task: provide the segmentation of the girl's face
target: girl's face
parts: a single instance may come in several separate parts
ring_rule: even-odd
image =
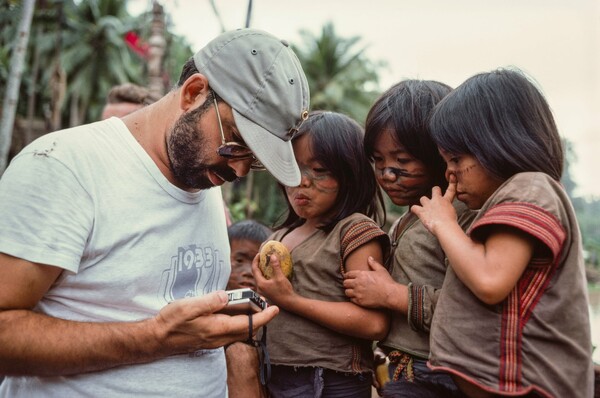
[[[420,197],[429,194],[433,185],[433,181],[425,164],[408,153],[404,146],[396,141],[393,136],[391,130],[385,130],[377,139],[374,144],[374,151],[373,156],[377,181],[381,187],[387,194],[393,203],[399,206],[407,206],[419,203]]]
[[[333,211],[333,206],[337,197],[339,185],[330,172],[318,161],[313,157],[311,138],[307,135],[303,135],[294,140],[293,145],[295,157],[301,172],[301,181],[299,187],[286,187],[286,191],[288,199],[294,211],[298,216],[307,220],[307,223],[314,225],[319,225],[326,221],[328,217]]]
[[[489,174],[483,167],[476,157],[469,154],[455,155],[440,149],[440,153],[447,165],[446,174],[446,178],[449,179],[450,175],[454,175],[456,179],[456,183],[457,199],[465,203],[471,210],[480,209],[487,200],[497,189],[504,181]]]

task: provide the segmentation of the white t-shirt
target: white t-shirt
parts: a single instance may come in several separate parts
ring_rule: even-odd
[[[133,137],[119,118],[111,119],[45,135],[28,146],[15,158],[0,180],[0,251],[29,261],[56,266],[65,270],[35,309],[53,317],[86,322],[136,321],[153,316],[170,301],[188,296],[199,296],[225,287],[230,273],[229,248],[221,191],[217,188],[192,193],[184,191],[169,183],[153,161]],[[77,395],[108,396],[175,396],[215,397],[226,396],[226,368],[223,349],[199,351],[192,355],[173,356],[147,364],[127,366],[69,377],[7,377],[0,387],[0,396],[26,396],[61,397]]]

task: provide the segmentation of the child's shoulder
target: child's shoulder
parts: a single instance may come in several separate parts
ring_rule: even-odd
[[[566,206],[570,201],[562,185],[547,174],[539,172],[525,172],[516,174],[502,184],[490,198],[484,207],[488,207],[495,206],[501,203],[518,203],[525,204],[541,208],[552,213],[555,213]]]
[[[380,226],[371,218],[361,213],[354,213],[339,221],[336,225],[335,229],[339,230],[344,231],[350,228],[354,228],[361,225],[365,226],[365,228],[376,228],[380,229]]]

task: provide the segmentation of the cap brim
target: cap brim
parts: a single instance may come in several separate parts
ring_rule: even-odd
[[[245,142],[265,167],[278,181],[287,186],[296,186],[300,185],[301,177],[299,169],[295,159],[292,145],[290,141],[285,141],[277,137],[267,130],[249,120],[232,108],[234,117],[237,127]]]

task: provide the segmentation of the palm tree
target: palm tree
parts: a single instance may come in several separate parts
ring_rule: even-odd
[[[302,47],[293,46],[294,50],[298,56],[307,76],[311,94],[311,108],[342,112],[352,117],[362,124],[370,107],[374,100],[379,94],[377,69],[383,66],[382,62],[375,63],[369,60],[365,54],[366,48],[354,49],[361,37],[342,38],[336,34],[333,24],[329,22],[323,26],[320,36],[316,36],[304,29],[300,32],[304,42]]]
[[[120,0],[87,0],[80,3],[74,7],[67,9],[66,28],[63,35],[63,50],[60,56],[60,62],[67,75],[67,86],[66,99],[71,105],[71,126],[97,119],[106,94],[113,85],[125,82],[140,83],[144,63],[134,58],[123,38],[125,33],[133,27],[133,21],[126,9],[126,3]]]

